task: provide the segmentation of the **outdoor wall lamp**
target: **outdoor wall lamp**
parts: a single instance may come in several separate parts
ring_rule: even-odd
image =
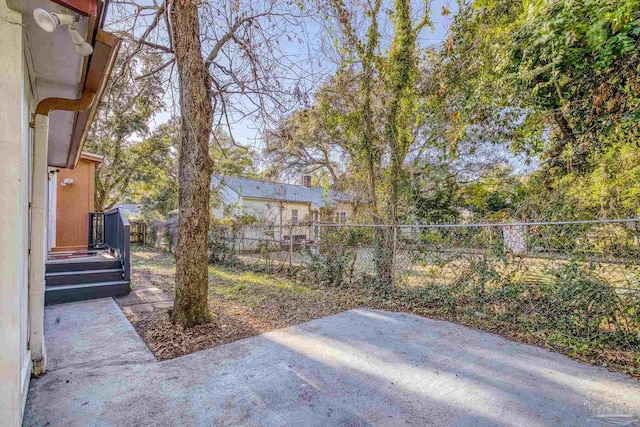
[[[76,53],[82,56],[87,56],[93,54],[93,47],[88,43],[84,39],[80,34],[73,26],[73,24],[76,20],[75,16],[69,14],[61,13],[49,12],[41,8],[36,8],[33,12],[33,17],[40,28],[47,32],[53,32],[59,26],[67,26],[72,43]]]
[[[93,52],[93,47],[88,43],[86,43],[84,39],[76,29],[71,25],[69,25],[68,28],[69,33],[74,46],[74,50],[81,56],[90,56]]]
[[[36,22],[40,28],[47,32],[53,32],[58,26],[63,25],[70,25],[75,21],[75,17],[73,15],[58,13],[51,13],[41,8],[36,8],[33,12],[33,16]]]

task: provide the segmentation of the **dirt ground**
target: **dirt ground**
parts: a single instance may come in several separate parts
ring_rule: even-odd
[[[170,309],[160,308],[152,311],[144,310],[132,315],[125,309],[125,313],[143,339],[158,359],[163,360],[222,344],[341,312],[352,308],[371,305],[371,298],[357,293],[299,284],[283,277],[210,266],[209,271],[210,292],[209,303],[213,319],[211,323],[185,330],[173,324],[170,319]],[[174,293],[175,260],[171,254],[158,252],[145,248],[136,248],[132,253],[132,288],[135,293],[137,287],[153,285],[162,291],[171,300]]]
[[[611,370],[626,372],[640,379],[640,357],[637,353],[597,347],[579,348],[559,342],[537,332],[515,329],[512,325],[480,315],[448,312],[426,302],[420,296],[401,292],[381,295],[363,287],[341,288],[330,288],[319,285],[298,282],[288,277],[215,266],[209,266],[209,304],[212,315],[212,322],[185,330],[173,324],[169,317],[174,289],[175,261],[173,255],[143,247],[135,247],[132,253],[132,295],[117,300],[122,309],[152,352],[161,361],[186,354],[352,309],[361,307],[408,312],[432,318],[451,321],[498,334],[515,341],[541,346],[585,362],[606,367]],[[152,295],[152,303],[136,303],[137,295]]]

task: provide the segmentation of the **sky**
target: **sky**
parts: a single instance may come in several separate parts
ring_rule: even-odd
[[[324,52],[331,51],[332,43],[326,30],[317,20],[307,19],[299,22],[297,28],[285,28],[278,44],[281,51],[279,55],[284,55],[305,73],[307,77],[302,84],[303,91],[310,94],[310,102],[313,102],[313,93],[320,85],[324,81],[335,73],[334,61],[330,60]],[[431,18],[434,28],[427,28],[421,33],[420,44],[424,47],[442,43],[446,39],[447,29],[457,10],[458,5],[456,0],[434,0],[431,4]],[[232,121],[237,121],[231,127],[232,135],[237,143],[260,150],[263,146],[261,138],[261,131],[264,127],[262,121],[252,116],[242,119],[232,115]],[[177,107],[173,105],[175,97],[173,91],[168,91],[165,98],[168,109],[158,113],[153,119],[151,125],[152,129],[169,120],[173,111],[177,111]],[[388,21],[383,23],[382,28],[383,40],[388,43],[391,39],[392,29]],[[415,1],[415,9],[424,7],[424,1]],[[451,13],[447,15],[441,14],[445,6]],[[386,2],[382,10],[391,6],[390,2]],[[215,20],[215,16],[202,19]],[[242,103],[241,94],[236,101]],[[301,108],[305,106],[301,104],[293,107]]]

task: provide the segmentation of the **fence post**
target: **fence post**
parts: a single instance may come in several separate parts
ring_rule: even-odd
[[[392,251],[391,274],[391,281],[392,289],[395,289],[396,277],[396,273],[397,251],[397,231],[398,225],[394,222],[392,229]]]
[[[290,239],[289,246],[289,262],[290,266],[289,270],[291,271],[292,267],[293,245],[293,228],[290,224],[289,229],[289,241]]]

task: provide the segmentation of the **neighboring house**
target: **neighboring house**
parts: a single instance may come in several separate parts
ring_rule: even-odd
[[[326,221],[339,222],[347,222],[353,214],[353,204],[350,197],[344,192],[310,186],[310,176],[304,175],[302,185],[285,184],[238,177],[213,176],[211,188],[217,191],[221,199],[213,211],[217,218],[222,218],[226,215],[248,214],[276,227],[276,239],[287,239],[289,234],[287,229],[291,226],[295,226],[292,232],[295,239],[312,239],[317,238],[317,229],[312,228],[312,224]]]
[[[0,287],[0,422],[1,426],[16,427],[21,425],[30,376],[39,376],[47,369],[43,335],[44,302],[49,286],[45,287],[45,270],[48,266],[48,224],[49,203],[48,198],[50,167],[73,169],[80,159],[83,144],[89,130],[120,44],[119,38],[101,30],[106,4],[100,0],[0,0],[0,150],[3,165],[0,169]]]
[[[114,209],[119,209],[123,210],[126,215],[130,220],[134,220],[139,219],[142,215],[142,213],[139,205],[131,203],[117,203],[114,207]]]

